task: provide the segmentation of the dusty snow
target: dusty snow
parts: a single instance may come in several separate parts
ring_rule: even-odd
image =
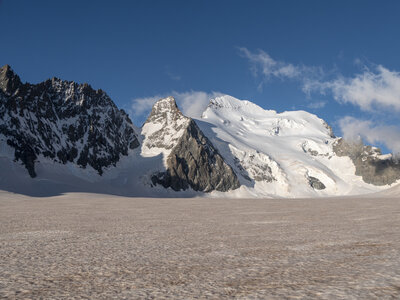
[[[363,198],[355,197],[324,199],[192,199],[127,198],[94,194],[77,193],[48,198],[36,198],[0,192],[0,298],[13,299],[61,299],[70,298],[117,299],[366,299],[400,299],[400,198]]]

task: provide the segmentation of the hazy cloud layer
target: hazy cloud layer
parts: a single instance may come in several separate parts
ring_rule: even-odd
[[[293,78],[299,76],[301,73],[301,68],[285,62],[275,60],[267,53],[261,50],[259,50],[255,53],[248,50],[247,48],[241,47],[239,50],[242,56],[248,59],[251,64],[251,68],[253,75],[257,76],[262,75],[267,79],[271,77],[286,78]]]
[[[207,93],[202,91],[190,91],[186,92],[181,93],[177,92],[172,92],[172,96],[174,96],[176,100],[179,107],[183,113],[185,115],[193,118],[197,118],[201,117],[202,112],[205,110],[211,99],[223,95],[222,93],[216,92]]]
[[[308,108],[313,109],[320,109],[326,106],[327,102],[328,101],[315,101],[317,102],[312,102],[307,105]]]
[[[239,48],[240,55],[248,60],[250,64],[250,69],[254,77],[262,79],[258,87],[260,89],[262,88],[263,84],[273,78],[277,78],[283,80],[289,79],[296,80],[304,84],[307,81],[314,81],[323,76],[324,72],[321,67],[316,67],[306,66],[302,64],[297,65],[273,59],[270,55],[262,50],[260,50],[253,52],[244,47]]]
[[[378,143],[384,144],[387,148],[391,150],[396,156],[400,156],[400,130],[398,127],[394,126],[376,125],[372,122],[368,120],[362,120],[352,117],[348,116],[343,118],[339,121],[339,125],[343,134],[344,138],[348,140],[356,140],[361,138],[370,144],[375,145]]]

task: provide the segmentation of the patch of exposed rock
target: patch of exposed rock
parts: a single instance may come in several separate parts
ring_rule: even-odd
[[[326,187],[318,178],[310,176],[307,177],[310,186],[314,189],[317,190],[322,190],[326,188]]]
[[[132,123],[128,116],[123,110],[119,110],[105,92],[93,89],[87,84],[79,84],[54,78],[38,84],[23,83],[7,64],[0,69],[0,143],[6,143],[15,150],[14,159],[21,162],[27,169],[31,177],[36,177],[35,163],[39,156],[42,156],[62,164],[69,162],[76,164],[84,168],[91,165],[99,174],[103,173],[104,168],[116,164],[121,155],[127,155],[129,149],[134,149],[140,145]]]
[[[230,148],[234,157],[234,162],[237,169],[240,175],[244,178],[249,181],[262,181],[269,182],[276,181],[276,178],[273,176],[271,167],[270,166],[273,162],[268,156],[264,154],[257,151],[241,151],[230,144]]]
[[[145,136],[142,153],[151,153],[153,154],[162,153],[167,156],[166,161],[166,171],[156,173],[151,177],[153,184],[160,184],[165,187],[169,187],[177,191],[191,188],[196,191],[200,191],[209,192],[214,190],[221,191],[225,191],[238,188],[240,185],[237,177],[233,170],[224,160],[217,150],[203,133],[192,119],[184,116],[177,107],[174,98],[170,97],[160,100],[155,104],[149,117],[145,123],[142,132]]]
[[[328,129],[329,135],[331,138],[336,138],[336,137],[331,126],[327,123],[324,121],[323,120],[323,124],[326,129]]]
[[[361,141],[355,142],[349,142],[341,138],[334,143],[333,148],[334,152],[339,156],[347,156],[351,158],[356,168],[356,175],[361,176],[366,183],[373,184],[378,186],[391,184],[400,179],[400,163],[391,156],[382,156],[381,151],[379,148],[364,145]]]

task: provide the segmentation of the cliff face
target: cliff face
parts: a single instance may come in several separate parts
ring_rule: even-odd
[[[400,163],[391,157],[382,157],[380,149],[378,148],[363,145],[362,141],[356,142],[349,142],[341,138],[333,146],[334,152],[339,156],[346,156],[350,157],[354,164],[356,169],[356,175],[361,176],[366,183],[377,185],[384,185],[391,184],[400,179]]]
[[[196,191],[201,191],[208,192],[214,190],[221,191],[225,191],[238,188],[240,185],[236,175],[231,168],[202,132],[193,120],[184,116],[177,107],[174,98],[168,97],[159,101],[155,104],[149,117],[143,127],[142,133],[146,136],[142,144],[146,152],[155,154],[162,153],[166,158],[165,160],[166,170],[153,175],[152,180],[154,184],[160,184],[165,187],[170,187],[175,190],[185,190],[189,187]]]
[[[89,84],[79,84],[54,78],[38,84],[22,83],[19,77],[6,65],[0,69],[0,139],[15,150],[14,159],[21,162],[27,169],[31,177],[36,177],[35,162],[41,156],[63,164],[68,162],[76,164],[84,168],[90,165],[101,175],[106,167],[113,165],[119,160],[121,155],[127,155],[129,150],[139,146],[139,142],[132,123],[125,112],[118,109],[104,91],[92,89]]]

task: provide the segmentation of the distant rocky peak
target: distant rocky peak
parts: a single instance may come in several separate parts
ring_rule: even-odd
[[[159,100],[154,104],[150,114],[142,128],[142,133],[145,137],[142,149],[142,154],[151,156],[163,152],[167,155],[165,149],[170,150],[175,146],[179,138],[182,136],[183,132],[188,125],[191,119],[184,116],[177,106],[174,97],[168,97]],[[155,149],[159,149],[156,152]]]
[[[153,106],[152,110],[148,118],[145,123],[163,123],[170,124],[180,119],[188,119],[182,113],[177,106],[175,99],[171,96],[158,100]]]
[[[169,97],[163,98],[157,101],[153,106],[154,109],[159,110],[178,110],[177,105],[174,97],[170,96]]]
[[[71,81],[62,80],[58,78],[54,77],[38,85],[40,91],[45,90],[50,90],[61,95],[64,102],[73,102],[75,105],[88,107],[93,105],[103,107],[110,107],[117,108],[113,102],[105,92],[100,89],[96,90],[91,87],[88,83],[82,83],[82,84]]]
[[[16,75],[9,65],[6,65],[0,68],[0,88],[4,93],[9,94],[13,94],[22,84],[22,83],[18,75]]]

